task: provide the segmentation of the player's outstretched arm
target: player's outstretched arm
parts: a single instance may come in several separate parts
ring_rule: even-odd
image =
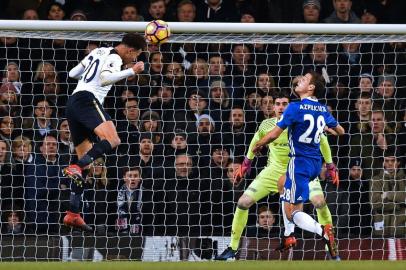
[[[345,133],[345,132],[344,128],[340,125],[338,124],[336,127],[332,128],[330,128],[336,132],[338,136],[344,135]]]
[[[257,142],[252,151],[256,154],[257,154],[261,151],[263,147],[278,138],[283,131],[283,129],[278,126],[275,126],[273,129],[260,140]]]
[[[257,142],[263,137],[263,135],[261,131],[261,125],[254,135],[250,143],[249,150],[248,148],[247,154],[243,162],[234,173],[233,176],[233,184],[237,186],[244,180],[246,174],[249,174],[251,167],[252,160],[254,159],[255,155],[253,151],[252,150]]]
[[[115,83],[116,82],[139,73],[143,71],[144,69],[144,62],[140,61],[140,62],[135,63],[132,67],[121,71],[115,72],[110,71],[112,70],[103,70],[100,75],[101,85],[102,86],[110,85]]]
[[[69,71],[69,77],[73,78],[77,80],[79,79],[85,69],[85,67],[81,62]]]

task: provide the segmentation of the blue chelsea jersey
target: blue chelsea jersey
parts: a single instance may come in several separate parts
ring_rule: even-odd
[[[280,128],[284,129],[288,128],[288,132],[290,151],[290,156],[301,156],[320,159],[321,158],[320,151],[320,136],[324,130],[325,126],[332,128],[336,127],[338,124],[336,120],[328,110],[326,106],[319,103],[316,99],[310,98],[306,98],[298,102],[294,102],[290,103],[284,112],[283,115],[277,124]]]

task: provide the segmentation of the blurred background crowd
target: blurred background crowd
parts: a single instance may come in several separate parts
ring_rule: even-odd
[[[291,83],[294,78],[312,70],[320,73],[326,81],[326,90],[318,97],[346,129],[346,135],[340,138],[329,137],[334,160],[340,171],[341,184],[338,188],[329,183],[322,183],[340,237],[404,236],[406,232],[406,177],[404,172],[406,145],[406,43],[390,43],[290,44],[221,44],[167,43],[160,46],[150,45],[140,59],[146,63],[145,73],[115,84],[107,97],[104,106],[115,122],[122,144],[111,154],[95,161],[86,181],[87,189],[83,196],[83,214],[87,223],[95,227],[98,234],[115,233],[125,234],[197,236],[202,235],[229,235],[235,203],[249,183],[266,164],[266,151],[256,160],[254,169],[244,183],[236,187],[231,182],[232,174],[242,161],[252,137],[261,121],[274,116],[273,107],[274,97],[279,93],[291,94]],[[64,111],[66,102],[77,83],[66,74],[93,49],[100,46],[115,46],[111,43],[95,41],[0,37],[0,173],[2,232],[14,234],[53,234],[68,233],[59,220],[68,206],[70,182],[61,175],[61,168],[76,160]],[[114,0],[4,1],[0,2],[0,19],[148,21],[159,18],[168,21],[195,22],[384,23],[405,23],[406,1],[294,0],[225,1],[220,0],[190,1],[153,0],[147,1]],[[251,236],[279,235],[280,224],[278,196],[270,196],[251,211],[247,233]]]

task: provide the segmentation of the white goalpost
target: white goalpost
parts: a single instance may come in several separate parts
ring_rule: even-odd
[[[406,130],[406,25],[223,23],[190,23],[168,22],[172,35],[168,42],[159,46],[148,44],[148,49],[140,59],[145,62],[145,73],[116,83],[106,100],[104,107],[116,124],[122,143],[114,152],[95,162],[88,177],[81,212],[86,222],[95,229],[92,234],[69,230],[60,222],[68,206],[70,182],[59,174],[61,169],[75,159],[64,114],[66,102],[76,85],[67,73],[93,49],[99,46],[114,46],[126,32],[143,33],[148,22],[46,21],[0,20],[0,75],[2,80],[0,94],[0,171],[1,217],[0,260],[97,261],[114,259],[152,261],[209,260],[226,248],[230,240],[231,224],[237,200],[252,181],[267,164],[266,152],[257,158],[252,172],[238,188],[232,185],[230,178],[237,165],[241,163],[253,136],[262,120],[273,117],[272,106],[276,96],[281,93],[294,98],[291,92],[293,78],[313,70],[321,74],[326,82],[326,89],[319,98],[347,130],[342,138],[328,137],[334,162],[340,171],[341,183],[338,188],[325,180],[321,182],[336,230],[341,258],[347,260],[400,260],[406,258],[406,178],[405,174]],[[298,244],[292,251],[281,254],[275,251],[283,234],[283,222],[276,194],[262,200],[250,210],[247,229],[242,236],[238,260],[325,260],[324,244],[314,237],[296,229]],[[141,179],[134,189],[127,188],[124,175],[127,168],[140,168]],[[267,224],[258,223],[258,217],[265,206],[273,216]],[[47,146],[43,139],[52,136],[56,146]],[[304,209],[316,217],[316,210],[308,203]],[[142,143],[146,137],[150,141],[148,147]],[[323,170],[319,179],[325,179]]]

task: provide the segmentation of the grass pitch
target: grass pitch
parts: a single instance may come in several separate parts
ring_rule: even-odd
[[[120,270],[134,269],[147,270],[151,269],[156,270],[217,270],[251,270],[255,269],[268,270],[275,270],[279,269],[288,270],[328,270],[339,269],[362,270],[406,270],[406,261],[344,261],[340,262],[322,261],[243,261],[221,262],[212,261],[200,262],[120,262],[98,262],[96,263],[88,262],[17,262],[13,263],[5,262],[0,263],[0,269],[11,270],[15,269],[20,270],[24,269],[31,270],[105,270],[109,269]]]

